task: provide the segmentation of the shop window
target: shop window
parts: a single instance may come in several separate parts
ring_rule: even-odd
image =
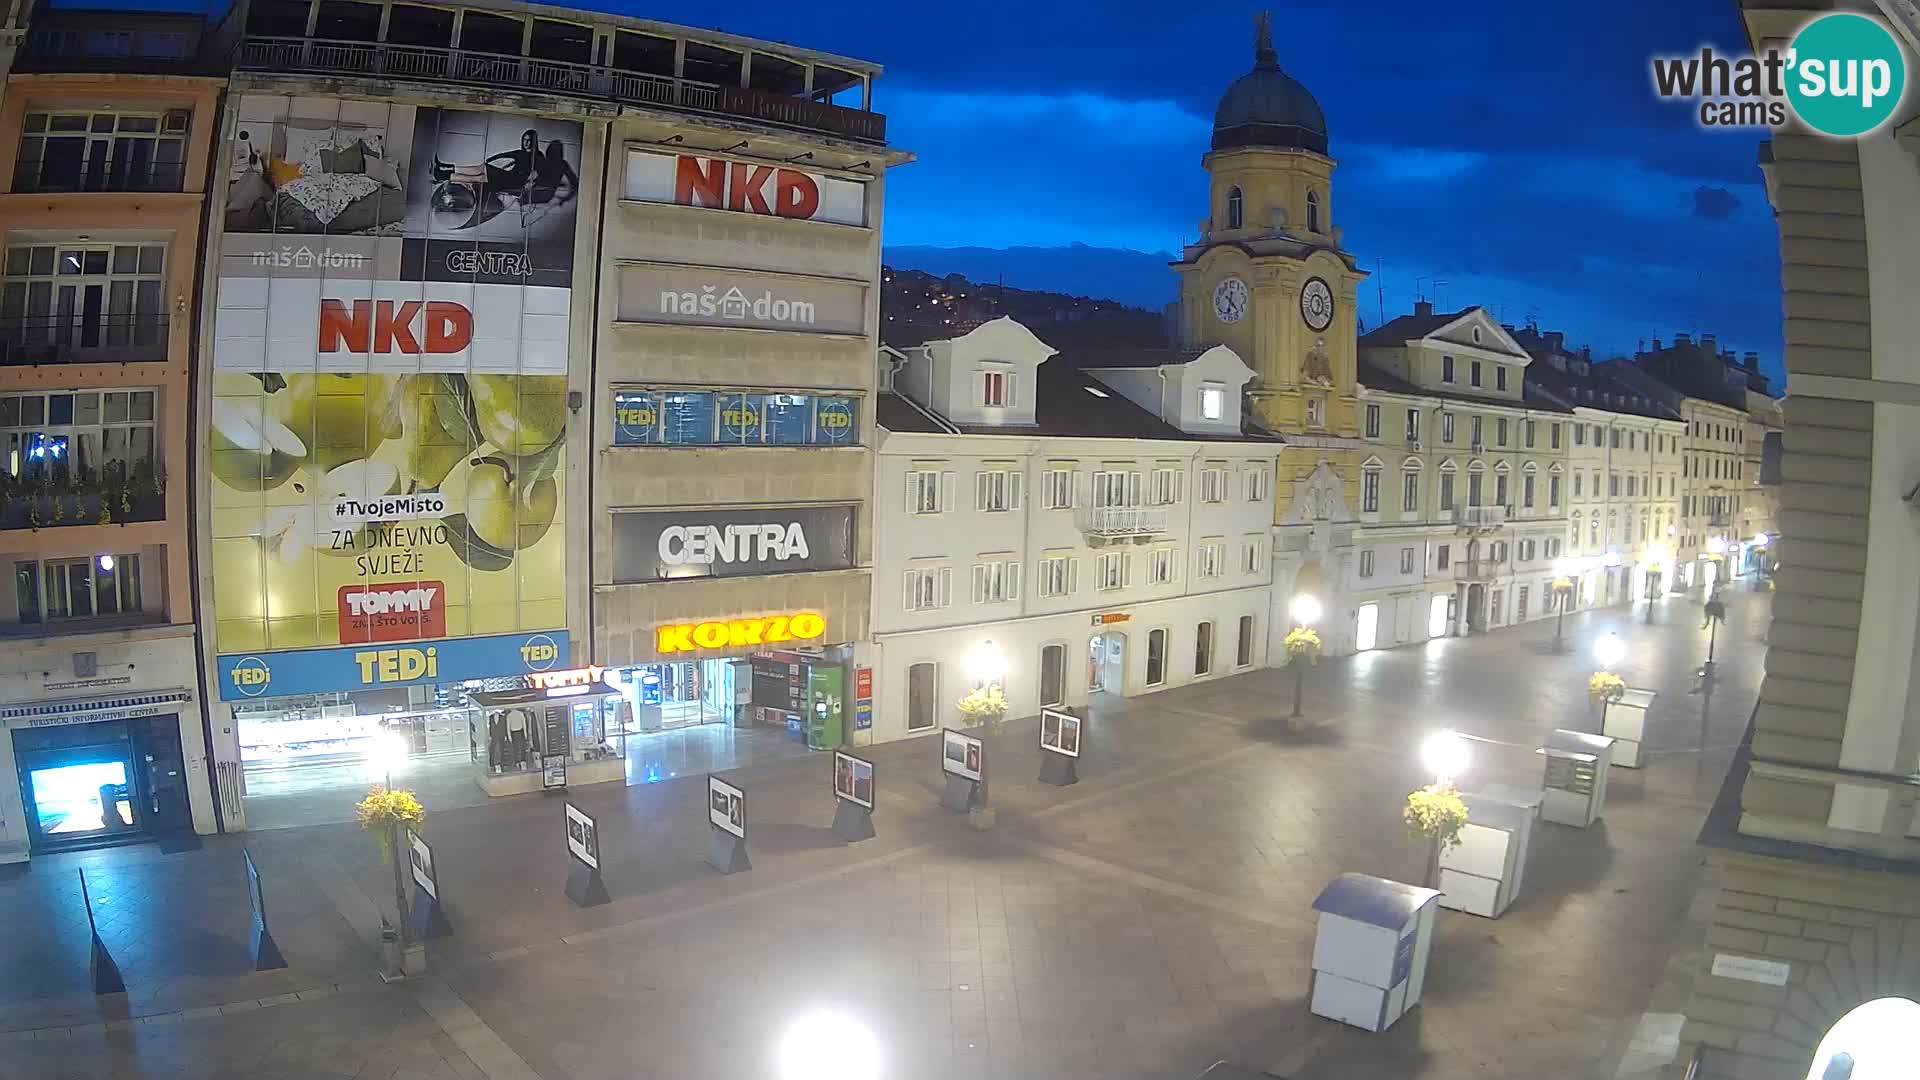
[[[908,669],[907,729],[912,732],[932,729],[937,721],[937,699],[938,665],[930,661],[911,665]]]
[[[471,10],[467,10],[461,25],[460,48],[464,51],[488,53],[511,56],[523,55],[526,26],[522,20]]]
[[[312,34],[317,38],[335,41],[377,42],[381,11],[381,4],[360,2],[356,0],[320,0]]]
[[[1236,657],[1236,666],[1244,668],[1253,664],[1254,646],[1254,616],[1244,615],[1238,619],[1238,635]]]
[[[1210,674],[1213,649],[1214,624],[1208,621],[1197,623],[1194,673],[1196,677]]]
[[[141,613],[142,607],[140,557],[136,554],[106,555],[91,558],[16,562],[16,598],[20,623],[39,623]]]
[[[454,12],[449,9],[427,7],[413,4],[394,4],[391,8],[386,39],[389,43],[432,48],[447,48],[451,46],[453,32]]]
[[[593,30],[585,25],[546,19],[534,19],[528,55],[541,59],[578,64],[590,64],[593,60]]]
[[[687,41],[685,51],[684,77],[693,81],[715,85],[737,86],[741,84],[742,65],[744,57],[740,52],[694,41]]]
[[[675,44],[672,39],[622,30],[616,32],[613,45],[613,66],[622,71],[670,77],[675,74],[674,67]]]
[[[1163,629],[1155,629],[1149,632],[1146,667],[1146,686],[1160,686],[1165,682],[1166,668],[1167,631]]]

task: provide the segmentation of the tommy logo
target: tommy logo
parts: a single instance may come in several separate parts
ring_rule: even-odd
[[[443,583],[436,580],[349,585],[339,588],[337,598],[341,641],[349,643],[368,643],[444,637],[446,633],[446,615]]]

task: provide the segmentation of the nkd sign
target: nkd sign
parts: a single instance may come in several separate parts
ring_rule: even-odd
[[[688,154],[666,154],[634,149],[628,151],[624,193],[629,200],[708,208],[798,220],[819,221],[858,226],[866,224],[866,183],[772,164],[761,164]]]
[[[618,319],[627,322],[746,328],[857,335],[865,333],[867,284],[858,281],[724,269],[641,263],[621,267],[619,279]]]
[[[853,564],[853,506],[837,505],[756,510],[615,512],[612,519],[614,581],[623,584],[707,576],[745,576],[793,572],[846,569]]]

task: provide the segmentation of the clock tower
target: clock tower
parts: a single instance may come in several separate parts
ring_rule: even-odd
[[[1201,162],[1210,174],[1210,203],[1198,242],[1187,246],[1174,267],[1181,277],[1180,336],[1185,347],[1228,344],[1260,375],[1250,394],[1251,413],[1263,426],[1286,433],[1356,436],[1356,285],[1365,275],[1340,245],[1340,230],[1333,225],[1327,127],[1320,105],[1304,86],[1281,70],[1271,38],[1269,15],[1258,16],[1253,69],[1229,86],[1217,109],[1211,148]]]

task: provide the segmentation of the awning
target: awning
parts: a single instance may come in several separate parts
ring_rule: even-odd
[[[193,695],[185,690],[168,690],[142,694],[124,694],[108,697],[52,700],[0,707],[0,724],[9,727],[39,727],[116,720],[155,715],[177,711],[175,706],[193,700]]]

